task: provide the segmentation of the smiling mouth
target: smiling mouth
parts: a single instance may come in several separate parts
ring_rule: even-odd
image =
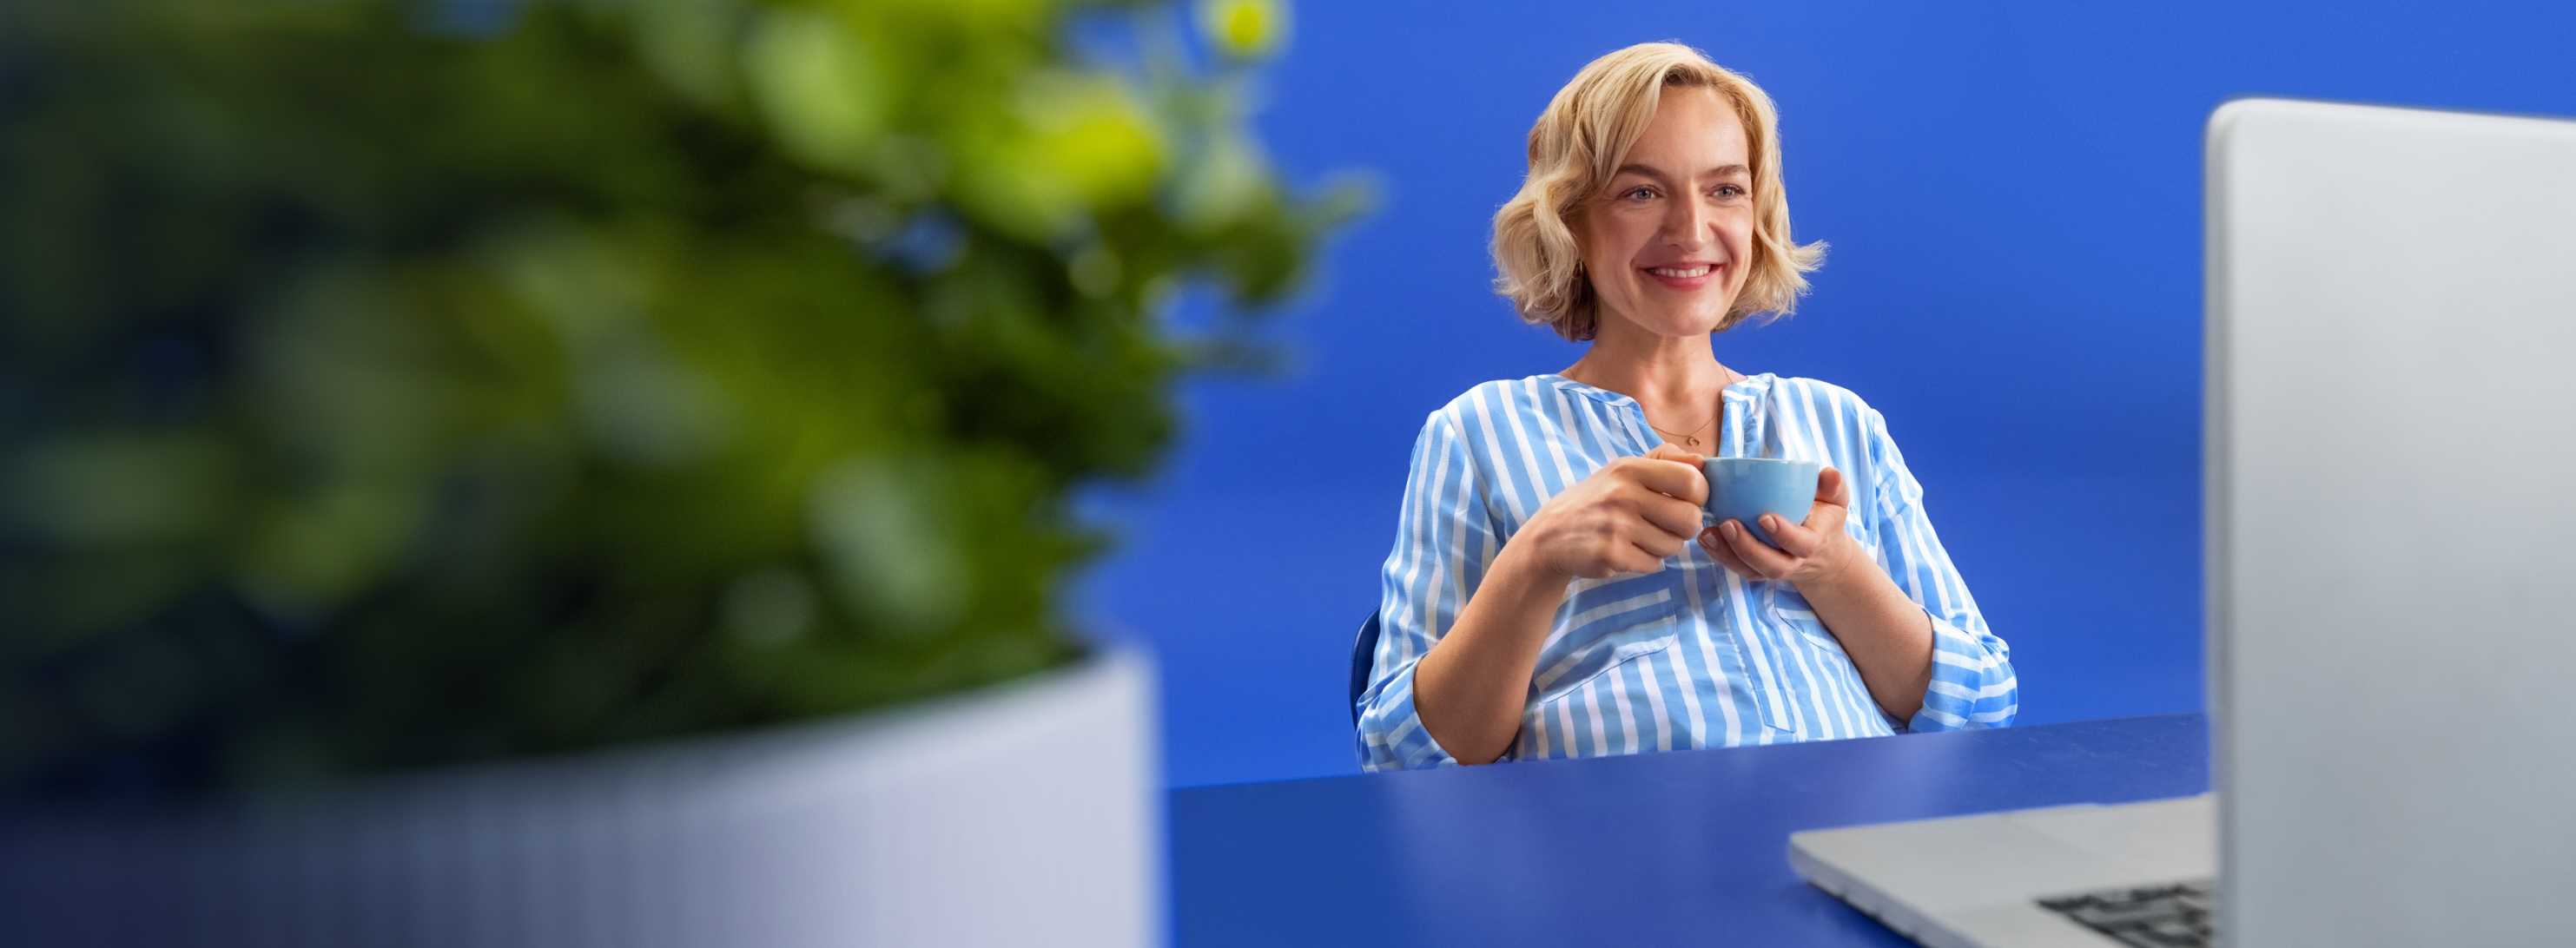
[[[1650,267],[1641,269],[1656,281],[1674,289],[1693,289],[1709,284],[1724,266],[1716,264],[1701,264],[1684,267]]]

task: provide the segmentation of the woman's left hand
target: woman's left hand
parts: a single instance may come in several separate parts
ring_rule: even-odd
[[[1730,570],[1749,579],[1783,581],[1802,587],[1842,576],[1856,564],[1870,564],[1868,556],[1844,530],[1851,498],[1850,485],[1839,470],[1827,466],[1820,474],[1815,500],[1804,524],[1793,524],[1777,514],[1764,514],[1762,528],[1781,545],[1776,549],[1756,538],[1734,518],[1704,529],[1697,537],[1701,547]]]

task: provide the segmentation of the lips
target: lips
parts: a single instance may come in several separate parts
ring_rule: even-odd
[[[1710,284],[1723,274],[1723,265],[1707,263],[1686,263],[1680,264],[1641,268],[1651,279],[1668,287],[1685,290],[1694,289]]]

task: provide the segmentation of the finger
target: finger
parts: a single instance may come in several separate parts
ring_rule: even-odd
[[[1818,501],[1839,507],[1848,508],[1852,500],[1852,492],[1848,477],[1836,468],[1826,467],[1820,476],[1818,495]]]
[[[1624,533],[1628,533],[1628,541],[1655,556],[1671,556],[1690,548],[1690,531],[1675,533],[1652,523],[1629,523]]]
[[[1690,547],[1690,533],[1673,533],[1651,523],[1629,523],[1620,533],[1625,533],[1628,543],[1657,556],[1670,556]]]
[[[1847,508],[1837,505],[1820,503],[1813,506],[1802,524],[1805,529],[1824,537],[1829,537],[1842,531],[1848,517]]]
[[[1642,575],[1661,571],[1664,557],[1657,556],[1631,543],[1616,543],[1605,559],[1621,573]]]
[[[1841,495],[1845,488],[1843,475],[1835,468],[1827,466],[1820,472],[1817,489],[1814,498],[1815,503],[1841,504]]]
[[[1646,457],[1656,459],[1676,461],[1696,466],[1703,460],[1703,456],[1667,443],[1656,447],[1649,452]]]
[[[1816,555],[1823,545],[1825,535],[1806,526],[1792,523],[1775,514],[1764,514],[1761,520],[1762,527],[1776,542],[1779,548],[1790,555],[1801,558]]]
[[[1762,578],[1736,556],[1717,527],[1712,526],[1699,535],[1700,546],[1731,572],[1749,579]]]
[[[1689,542],[1688,534],[1670,535],[1655,528],[1635,529],[1629,539],[1630,544],[1660,559],[1671,557],[1686,548]]]
[[[1640,459],[1640,463],[1631,465],[1636,482],[1650,490],[1696,504],[1703,503],[1707,495],[1706,479],[1697,463],[1650,455]]]
[[[1740,522],[1730,519],[1720,525],[1730,548],[1747,566],[1763,577],[1775,577],[1786,575],[1795,563],[1791,558],[1754,537]]]
[[[1655,493],[1645,493],[1634,500],[1637,512],[1655,528],[1677,540],[1686,540],[1695,534],[1704,524],[1703,508],[1699,503]]]

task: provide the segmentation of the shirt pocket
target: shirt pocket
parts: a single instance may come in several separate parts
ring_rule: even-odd
[[[1528,706],[1534,709],[1569,695],[1615,668],[1644,655],[1664,651],[1677,641],[1679,597],[1669,588],[1659,588],[1609,600],[1579,613],[1580,623],[1564,633],[1556,647],[1543,654],[1532,679]]]
[[[1811,645],[1846,663],[1850,660],[1840,643],[1822,623],[1807,600],[1786,583],[1772,583],[1764,596],[1766,607],[1776,622],[1798,634]]]
[[[1511,753],[1515,759],[1590,757],[1653,748],[1649,733],[1678,726],[1675,722],[1656,718],[1645,695],[1625,692],[1629,678],[1619,670],[1657,654],[1671,654],[1678,641],[1680,596],[1666,589],[1592,608],[1603,609],[1560,639],[1560,643],[1578,643],[1543,653],[1523,714],[1521,734]]]
[[[1767,608],[1777,625],[1787,628],[1811,650],[1807,660],[1817,664],[1816,674],[1830,678],[1832,689],[1875,719],[1877,726],[1863,725],[1872,734],[1891,733],[1902,723],[1886,716],[1876,703],[1844,647],[1813,611],[1806,599],[1784,583],[1768,597]]]

